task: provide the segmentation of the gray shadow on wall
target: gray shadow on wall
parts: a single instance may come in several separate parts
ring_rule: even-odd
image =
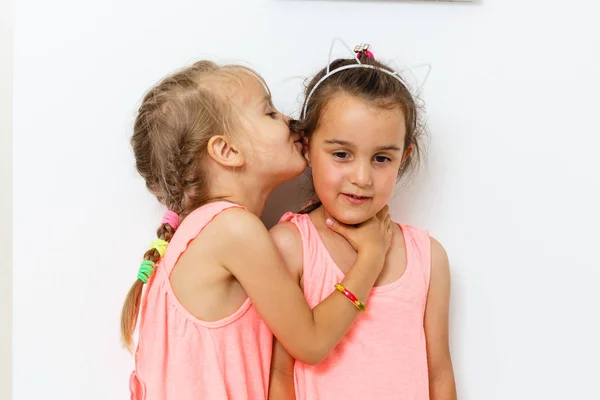
[[[311,186],[307,171],[301,176],[283,184],[276,188],[268,199],[265,209],[261,218],[268,229],[277,224],[282,215],[288,211],[297,212],[301,206],[307,202],[310,196],[310,188]]]

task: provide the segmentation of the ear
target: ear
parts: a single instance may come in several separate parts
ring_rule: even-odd
[[[208,144],[208,152],[211,158],[221,165],[228,167],[242,167],[245,163],[245,159],[235,144],[231,143],[231,139],[221,135],[217,135],[210,138]]]
[[[416,145],[412,144],[404,151],[404,153],[402,157],[402,162],[400,163],[404,164],[405,161],[409,159],[413,152],[415,148],[415,146]]]

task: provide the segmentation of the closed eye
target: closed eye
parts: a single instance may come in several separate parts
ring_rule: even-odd
[[[274,119],[276,118],[278,113],[273,111],[274,112],[270,112],[265,115],[269,116]]]

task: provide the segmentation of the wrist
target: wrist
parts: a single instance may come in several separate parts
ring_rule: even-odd
[[[358,252],[357,256],[357,260],[363,260],[373,266],[377,268],[382,268],[385,261],[385,253],[380,247],[376,246],[370,247],[364,247]]]

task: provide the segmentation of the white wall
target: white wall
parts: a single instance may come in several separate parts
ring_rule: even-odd
[[[12,131],[13,110],[12,103],[13,89],[13,35],[14,9],[12,0],[0,0],[0,222],[0,253],[3,261],[0,265],[0,399],[7,400],[11,398],[12,382],[12,245]]]
[[[378,56],[408,64],[430,62],[434,69],[423,96],[427,102],[431,140],[428,168],[395,200],[394,213],[402,220],[428,228],[447,247],[453,268],[452,345],[461,400],[580,399],[600,398],[599,291],[600,263],[596,257],[600,222],[599,150],[600,34],[596,1],[573,2],[553,0],[485,0],[479,4],[377,1],[222,0],[209,2],[192,0],[152,1],[132,0],[17,0],[15,33],[14,372],[14,400],[45,398],[66,400],[125,399],[131,358],[119,348],[119,314],[122,300],[135,275],[141,255],[151,241],[162,211],[136,175],[128,142],[136,105],[146,88],[164,74],[199,57],[246,60],[254,64],[272,84],[279,107],[293,113],[300,81],[283,81],[292,76],[307,75],[324,65],[331,37],[341,36],[350,43],[369,42]]]

